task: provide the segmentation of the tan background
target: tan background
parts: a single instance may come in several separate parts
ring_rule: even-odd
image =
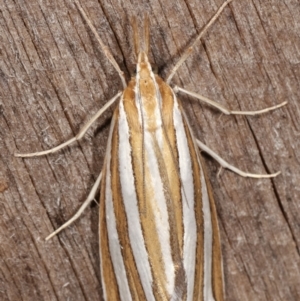
[[[73,214],[87,195],[102,166],[111,114],[111,109],[90,130],[83,141],[56,154],[27,160],[12,157],[15,151],[27,152],[48,149],[72,137],[97,110],[122,87],[116,73],[103,54],[72,1],[0,0],[0,84],[0,185],[9,188],[0,194],[0,301],[41,300],[101,300],[97,230],[98,218],[98,205],[92,204],[79,220],[57,237],[46,243],[44,238]],[[288,100],[288,106],[260,117],[228,117],[188,97],[181,95],[195,135],[228,161],[241,169],[259,173],[279,171],[283,174],[272,180],[245,179],[225,170],[217,178],[218,164],[206,156],[220,222],[227,301],[300,301],[300,138],[300,68],[300,5],[298,0],[235,0],[196,48],[193,56],[178,72],[173,82],[211,98],[232,109],[256,110]],[[153,62],[164,77],[184,48],[214,13],[223,0],[129,1],[81,0],[103,40],[110,48],[127,77],[134,69],[135,58],[132,54],[132,33],[128,16],[149,13],[151,20],[151,50]]]

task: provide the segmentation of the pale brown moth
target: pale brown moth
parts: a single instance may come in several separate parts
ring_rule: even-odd
[[[113,116],[111,126],[103,169],[87,199],[74,217],[46,238],[48,239],[55,235],[79,217],[82,212],[93,199],[100,184],[100,216],[99,227],[100,263],[104,300],[185,300],[224,301],[223,269],[217,216],[213,196],[198,147],[212,156],[223,166],[243,176],[262,178],[274,177],[279,174],[263,175],[245,173],[227,163],[206,146],[194,137],[180,101],[175,94],[180,92],[197,98],[215,107],[225,114],[253,115],[267,112],[285,105],[286,102],[260,111],[248,112],[231,111],[207,98],[177,86],[171,88],[170,84],[172,77],[193,51],[194,44],[199,41],[225,8],[233,0],[227,0],[219,9],[175,65],[165,81],[153,72],[148,58],[149,48],[149,19],[145,17],[143,34],[140,35],[136,18],[133,18],[134,43],[137,60],[136,75],[127,83],[123,74],[107,47],[103,43],[80,4],[75,2],[81,14],[98,40],[102,50],[119,74],[124,90],[116,94],[82,129],[76,137],[52,149],[30,154],[15,154],[20,157],[40,156],[55,152],[75,141],[81,139],[91,125],[110,105],[119,100]]]

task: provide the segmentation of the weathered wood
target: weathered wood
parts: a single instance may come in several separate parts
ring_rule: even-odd
[[[96,205],[90,207],[78,221],[49,242],[45,242],[44,238],[73,214],[87,195],[102,166],[111,112],[107,112],[93,127],[83,141],[56,154],[38,158],[20,159],[13,156],[14,151],[27,152],[48,149],[74,136],[85,121],[122,87],[116,73],[103,54],[72,1],[2,1],[0,3],[1,68],[0,131],[0,177],[8,187],[0,196],[0,300],[101,300],[98,247],[98,210]],[[196,136],[229,162],[244,170],[259,173],[282,171],[282,175],[270,180],[245,179],[225,170],[217,177],[218,164],[207,157],[208,170],[215,193],[222,239],[227,301],[253,300],[294,301],[300,300],[300,183],[300,109],[299,105],[300,93],[300,8],[298,0],[249,1],[235,0],[196,48],[193,55],[174,77],[174,83],[211,98],[232,109],[256,110],[288,100],[288,106],[262,116],[250,117],[225,116],[191,98],[181,96]],[[142,16],[146,11],[151,17],[151,50],[153,61],[162,76],[166,75],[184,48],[208,20],[223,1],[178,0],[174,1],[104,1],[86,0],[81,2],[104,41],[111,49],[116,59],[128,77],[134,70],[134,61],[130,15]]]

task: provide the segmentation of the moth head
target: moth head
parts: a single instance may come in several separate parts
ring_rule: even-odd
[[[136,70],[140,77],[140,78],[144,78],[149,77],[152,71],[151,65],[149,62],[148,57],[146,53],[147,52],[142,51],[140,53],[139,51],[138,57],[137,70]]]

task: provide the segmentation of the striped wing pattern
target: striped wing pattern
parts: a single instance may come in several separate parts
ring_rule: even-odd
[[[100,214],[100,254],[102,281],[105,300],[181,300],[218,301],[223,300],[221,258],[216,213],[212,197],[189,126],[184,115],[181,105],[170,87],[159,77],[153,74],[146,54],[142,53],[139,58],[137,76],[131,80],[124,91],[118,107],[114,114],[110,132],[101,187]]]

